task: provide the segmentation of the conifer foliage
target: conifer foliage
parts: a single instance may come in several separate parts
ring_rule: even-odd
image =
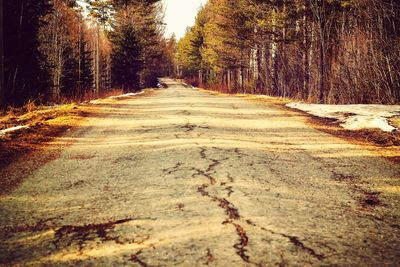
[[[205,86],[228,92],[241,92],[300,98],[322,103],[394,103],[400,101],[400,46],[400,6],[398,1],[388,0],[272,0],[209,0],[207,4],[199,10],[194,26],[188,29],[186,34],[179,42],[176,57],[180,76],[192,80]]]
[[[157,77],[168,73],[170,58],[166,53],[171,53],[166,49],[168,41],[163,36],[164,26],[162,22],[163,12],[160,0],[4,0],[2,11],[4,15],[4,67],[4,82],[1,82],[0,95],[0,106],[4,108],[9,105],[23,105],[28,99],[43,103],[60,102],[67,98],[81,98],[87,95],[98,95],[111,89],[122,89],[127,92],[136,91],[146,86],[156,86]]]

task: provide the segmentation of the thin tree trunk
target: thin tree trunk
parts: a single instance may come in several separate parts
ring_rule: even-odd
[[[315,30],[315,25],[313,21],[311,24],[311,30],[310,43],[308,57],[308,79],[309,83],[308,94],[308,98],[310,98],[312,94],[312,91],[310,87],[311,85],[311,76],[312,66],[314,58],[314,48]]]
[[[82,76],[82,65],[81,67],[82,57],[81,53],[82,47],[82,31],[81,26],[82,28],[82,23],[79,18],[79,27],[78,46],[78,82],[76,96],[79,97],[80,97],[81,93],[81,88],[82,80],[81,82]]]
[[[270,48],[271,62],[270,74],[271,78],[271,84],[272,94],[276,94],[278,93],[277,82],[276,76],[277,76],[276,70],[277,64],[277,59],[278,47],[276,37],[276,22],[275,15],[273,15],[272,18],[272,30],[273,34],[271,46]],[[274,14],[278,12],[276,9],[273,10]]]
[[[308,28],[309,26],[307,14],[307,11],[309,8],[308,0],[304,0],[303,9],[304,14],[303,15],[303,44],[304,48],[303,55],[303,67],[304,71],[303,78],[303,95],[306,99],[307,98],[309,93],[310,79],[310,69],[309,58],[310,60],[309,53],[310,55],[309,38],[308,36],[309,34]]]
[[[324,42],[323,31],[323,27],[320,21],[320,34],[319,53],[319,102],[322,103],[324,102],[325,82],[325,53],[324,48],[325,50]]]
[[[5,108],[5,96],[4,77],[4,42],[3,23],[3,0],[0,0],[0,110]]]
[[[319,103],[323,103],[325,99],[325,65],[326,61],[325,48],[326,42],[325,38],[326,34],[325,32],[326,28],[325,25],[326,21],[324,20],[326,19],[325,14],[325,1],[323,0],[322,1],[318,1],[318,10],[319,14],[318,18],[319,34]]]
[[[227,81],[228,91],[231,92],[231,71],[232,70],[228,69],[227,74]]]
[[[97,25],[96,43],[96,57],[95,74],[95,90],[97,95],[100,91],[100,62],[99,64],[100,58],[99,48],[100,46],[100,39],[99,26]]]

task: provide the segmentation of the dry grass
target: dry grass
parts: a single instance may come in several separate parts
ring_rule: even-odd
[[[44,153],[44,148],[49,147],[48,143],[52,141],[55,137],[59,136],[67,130],[78,126],[83,117],[83,108],[73,104],[45,110],[34,110],[21,115],[11,114],[1,117],[1,127],[11,126],[17,123],[31,126],[29,128],[4,135],[0,135],[0,167],[2,179],[0,179],[0,194],[4,194],[10,192],[15,188],[38,167],[47,162],[57,157],[56,152],[49,154]],[[24,162],[30,158],[34,160],[35,164],[31,166],[25,166],[23,164],[14,168],[12,163],[16,161]]]
[[[390,118],[389,121],[390,124],[398,129],[400,129],[400,116],[395,116],[397,117]]]
[[[30,128],[13,132],[0,136],[0,168],[4,167],[14,160],[19,156],[24,153],[30,152],[41,148],[41,144],[49,141],[54,137],[58,136],[66,130],[78,125],[80,120],[83,118],[83,108],[75,104],[70,104],[57,107],[44,109],[40,108],[23,113],[21,110],[10,112],[6,115],[0,118],[0,128],[4,129],[15,126],[22,125],[26,125]]]
[[[0,136],[0,195],[10,192],[14,189],[22,182],[23,178],[30,175],[34,169],[57,157],[61,150],[52,144],[56,137],[60,136],[68,130],[78,128],[86,117],[91,117],[102,116],[102,109],[97,105],[87,104],[78,104],[74,103],[52,107],[42,106],[36,106],[32,103],[29,103],[21,108],[9,108],[6,114],[0,117],[0,130],[22,125],[28,125],[29,129],[23,129],[5,134]],[[29,159],[34,159],[36,166],[24,166],[24,164],[10,164],[13,163],[24,162]],[[118,99],[101,99],[100,103],[113,103],[119,101]],[[116,90],[112,95],[120,95],[122,91]],[[57,142],[59,147],[65,144],[62,142]],[[148,91],[142,95],[149,95]],[[45,152],[51,150],[51,154]]]
[[[311,126],[316,129],[336,136],[355,144],[361,145],[368,149],[393,162],[400,163],[400,131],[389,133],[376,129],[361,130],[353,131],[342,128],[336,120],[322,118],[310,115],[305,112],[291,109],[282,105],[282,108],[295,112],[303,116],[307,117],[307,123]],[[400,121],[399,117],[391,119],[398,122]],[[392,123],[393,126],[398,127],[400,126]]]
[[[309,116],[308,123],[315,128],[321,131],[343,138],[352,143],[362,145],[370,150],[375,152],[387,159],[391,161],[396,163],[400,163],[400,133],[398,132],[387,133],[380,130],[373,130],[375,129],[353,131],[347,130],[341,127],[334,121],[308,115]]]
[[[294,99],[272,97],[243,94],[230,94],[204,89],[200,89],[201,91],[212,95],[225,96],[233,96],[245,98],[253,101],[266,103],[275,105],[283,110],[287,112],[296,113],[307,118],[307,124],[316,129],[328,133],[346,140],[352,143],[364,146],[366,148],[395,163],[400,163],[400,132],[387,133],[380,130],[364,130],[352,131],[342,128],[336,120],[320,118],[299,110],[296,110],[286,107],[285,104],[295,101]],[[389,120],[390,124],[396,128],[400,128],[400,115]]]

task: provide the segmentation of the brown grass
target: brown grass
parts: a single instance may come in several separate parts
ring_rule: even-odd
[[[57,158],[63,146],[68,145],[72,141],[66,141],[58,142],[54,145],[55,138],[61,136],[68,130],[78,128],[86,117],[90,117],[103,116],[101,108],[97,105],[72,103],[53,107],[39,106],[34,105],[33,102],[30,102],[22,108],[9,108],[6,114],[0,116],[0,130],[21,125],[26,125],[30,128],[9,133],[5,135],[0,135],[0,195],[9,193],[13,190],[27,177],[35,170],[47,162]],[[102,99],[100,103],[113,103],[123,99]],[[123,92],[119,90],[115,90],[112,95],[119,95]],[[88,158],[93,157],[93,155],[81,155],[80,158]],[[151,93],[148,89],[141,96],[147,95]],[[27,166],[26,161],[31,162],[31,166]]]
[[[273,104],[277,107],[287,112],[296,113],[306,118],[309,125],[318,130],[328,133],[346,140],[348,142],[364,146],[368,150],[372,151],[389,160],[396,163],[400,163],[400,131],[389,133],[379,130],[372,130],[374,129],[353,131],[342,128],[336,120],[317,117],[302,111],[289,108],[284,105],[294,101],[294,99],[271,97],[264,97],[255,95],[243,94],[231,94],[223,93],[211,90],[201,89],[200,90],[208,94],[224,96],[231,95],[238,97],[242,97],[253,101],[262,102]],[[400,116],[389,119],[390,124],[396,128],[400,128]]]
[[[11,113],[9,112],[6,116],[0,117],[0,128],[3,129],[19,125],[28,125],[30,128],[14,132],[0,136],[0,168],[4,167],[14,160],[17,157],[24,153],[30,152],[41,148],[41,144],[49,141],[54,137],[58,136],[66,130],[78,125],[79,121],[83,118],[83,108],[75,104],[70,104],[48,109],[39,109],[20,114],[15,112]]]
[[[37,168],[45,163],[54,159],[59,154],[55,151],[49,154],[44,153],[44,148],[49,147],[48,143],[58,136],[62,134],[67,130],[78,126],[83,117],[83,108],[72,104],[46,110],[39,110],[28,112],[19,116],[15,114],[8,114],[0,119],[2,127],[9,126],[17,123],[31,126],[30,128],[0,136],[0,176],[2,176],[0,180],[0,194],[9,193],[14,189]],[[32,159],[33,163],[29,167],[24,164],[18,165],[14,168],[12,163],[16,161],[25,162]]]
[[[389,133],[376,129],[370,129],[351,131],[353,130],[347,130],[341,127],[337,121],[332,119],[327,119],[313,116],[305,112],[291,109],[282,105],[282,108],[295,112],[303,116],[307,117],[307,123],[311,126],[316,129],[336,136],[346,140],[346,141],[363,146],[369,150],[377,153],[381,156],[395,163],[400,163],[400,132],[398,131]],[[399,117],[391,119],[393,120],[400,121]],[[391,124],[396,127],[399,127],[400,125]]]

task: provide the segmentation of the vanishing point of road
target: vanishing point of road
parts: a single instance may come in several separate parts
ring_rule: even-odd
[[[398,266],[400,262],[400,167],[359,146],[314,129],[308,125],[303,115],[286,110],[270,101],[262,101],[223,95],[215,95],[185,87],[171,80],[166,80],[169,88],[113,102],[105,102],[97,105],[103,115],[88,117],[79,128],[59,138],[59,142],[69,142],[56,157],[40,166],[12,193],[0,197],[0,266],[224,266]],[[30,164],[34,157],[22,164]]]

